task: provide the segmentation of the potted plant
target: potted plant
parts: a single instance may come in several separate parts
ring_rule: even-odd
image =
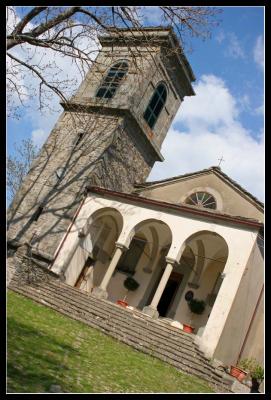
[[[250,374],[251,380],[252,381],[251,392],[259,392],[258,390],[261,383],[264,378],[264,370],[261,365],[257,362],[255,358],[248,358],[240,361],[237,365],[238,366],[231,366],[231,370],[230,371],[231,375],[236,377],[241,383],[245,377],[249,374]]]
[[[198,315],[203,313],[205,309],[206,304],[205,303],[203,300],[199,300],[195,298],[192,298],[189,302],[188,300],[188,305],[191,312],[191,313],[198,314]],[[194,331],[194,327],[190,326],[192,319],[191,317],[190,324],[183,324],[183,330],[188,333],[192,333]]]
[[[264,378],[264,371],[263,367],[256,362],[255,363],[253,370],[250,372],[251,380],[252,380],[251,393],[259,393],[259,387],[261,383]]]
[[[236,366],[232,365],[231,364],[230,370],[230,374],[235,377],[241,382],[243,381],[246,376],[250,373],[251,375],[254,370],[257,363],[255,359],[251,358],[245,358],[247,359],[243,359],[239,362],[238,362]]]
[[[122,306],[127,308],[128,304],[126,301],[127,296],[129,291],[133,291],[137,289],[139,287],[139,283],[131,276],[128,276],[124,281],[123,283],[125,288],[127,289],[126,293],[123,299],[117,301],[117,304]]]

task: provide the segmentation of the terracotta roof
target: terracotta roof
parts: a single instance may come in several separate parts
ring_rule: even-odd
[[[169,178],[161,180],[149,182],[134,184],[135,188],[139,188],[135,192],[139,192],[142,190],[147,189],[152,186],[161,184],[188,177],[191,177],[212,172],[214,173],[242,192],[244,194],[256,203],[263,211],[264,205],[264,204],[249,192],[246,190],[239,184],[222,171],[220,167],[216,166],[212,166],[212,167],[198,171],[181,175],[176,176]]]
[[[185,204],[176,204],[170,203],[163,201],[146,198],[133,193],[129,193],[119,192],[95,186],[87,186],[86,189],[91,192],[111,197],[117,197],[125,199],[134,201],[138,203],[142,203],[146,205],[156,206],[164,208],[171,210],[178,211],[195,215],[205,216],[207,218],[222,220],[232,223],[241,225],[245,225],[253,227],[262,227],[263,223],[257,220],[240,216],[235,216],[228,214],[222,213],[216,210],[206,209],[196,207]]]

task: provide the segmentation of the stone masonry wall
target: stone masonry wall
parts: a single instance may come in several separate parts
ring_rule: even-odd
[[[92,184],[119,191],[131,192],[135,182],[142,182],[146,180],[155,161],[162,159],[159,150],[184,95],[177,94],[175,82],[178,76],[172,68],[167,68],[161,57],[161,46],[154,40],[151,45],[147,41],[139,45],[130,45],[101,41],[103,46],[95,62],[75,95],[65,107],[70,110],[63,112],[21,186],[12,203],[8,212],[8,239],[15,247],[29,241],[48,260],[53,256],[75,213],[83,197],[85,185]],[[128,71],[112,99],[102,99],[95,97],[98,87],[112,65],[121,60],[128,61]],[[157,85],[161,81],[166,82],[168,94],[166,103],[152,131],[143,117],[144,113]],[[155,34],[162,36],[171,34],[163,32]],[[38,217],[39,208],[42,212]]]
[[[52,257],[69,225],[76,210],[79,206],[85,186],[89,183],[115,190],[130,192],[135,181],[144,181],[154,163],[151,159],[142,145],[137,146],[137,138],[129,129],[123,117],[90,113],[68,113],[64,112],[60,118],[31,168],[12,204],[9,211],[9,227],[8,238],[20,241],[31,240],[32,245],[41,253]],[[40,204],[44,207],[42,213],[36,222],[32,217]],[[57,168],[64,168],[63,179],[57,179],[56,172]],[[82,130],[85,134],[77,145],[74,144]]]

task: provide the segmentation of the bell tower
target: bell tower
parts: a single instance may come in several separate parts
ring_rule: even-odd
[[[11,204],[8,215],[8,247],[11,255],[25,242],[32,243],[32,254],[45,266],[52,262],[56,251],[76,212],[84,195],[84,189],[87,184],[91,184],[122,192],[132,192],[135,182],[144,182],[156,161],[163,161],[160,149],[172,121],[184,97],[194,95],[191,83],[195,78],[191,68],[171,28],[147,28],[141,31],[122,29],[99,38],[101,49],[92,67],[76,93],[68,102],[62,103],[63,111]]]

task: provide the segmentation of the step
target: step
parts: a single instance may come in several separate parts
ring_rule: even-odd
[[[164,335],[166,339],[174,339],[174,344],[178,343],[183,346],[188,346],[191,350],[191,346],[195,346],[193,342],[193,338],[188,334],[183,335],[183,331],[179,329],[177,332],[172,330],[171,327],[166,324],[161,326],[160,321],[156,321],[147,316],[141,312],[127,309],[121,307],[113,303],[107,301],[107,303],[103,300],[99,300],[90,295],[77,291],[77,294],[74,291],[71,296],[78,299],[77,295],[79,292],[83,301],[87,300],[88,304],[91,302],[94,312],[94,308],[100,312],[104,311],[116,316],[117,318],[120,314],[125,318],[132,316],[134,324],[135,323],[135,319],[142,322],[141,326],[148,326],[153,327],[155,331],[159,332],[159,336]],[[67,292],[65,287],[63,292]]]
[[[125,313],[127,317],[127,312],[128,310],[120,308],[120,307],[115,305],[115,304],[108,302],[104,300],[102,301],[95,298],[73,288],[58,281],[57,280],[57,284],[50,282],[50,286],[45,290],[50,290],[52,285],[53,286],[57,286],[57,289],[64,289],[64,295],[66,295],[66,289],[68,289],[73,292],[73,298],[75,295],[75,293],[81,297],[85,298],[88,302],[91,298],[96,304],[98,303],[100,309],[101,303],[106,302],[107,302],[107,306],[111,306],[109,311],[111,319],[112,317],[112,307],[115,307],[115,310],[119,313]],[[209,371],[209,373],[211,369],[213,374],[215,374],[217,378],[221,379],[221,375],[218,374],[213,372],[213,367],[209,364],[206,363],[206,359],[202,359],[201,362],[205,364]],[[193,349],[194,350],[192,350],[191,343],[190,345],[189,352],[191,357],[191,350],[193,351],[195,351],[195,345]],[[177,350],[176,347],[176,343],[174,343],[174,352],[175,354]],[[131,322],[134,328],[135,322],[134,318]],[[196,353],[194,353],[193,357],[193,361],[195,361]],[[157,325],[157,321],[155,321],[151,320],[152,322],[153,323]],[[43,280],[42,284],[43,286],[47,284]],[[166,328],[171,330],[171,326],[170,329],[167,324]],[[184,348],[183,343],[181,343],[182,349]],[[77,298],[76,306],[78,306],[78,300]],[[179,330],[178,334],[183,331]],[[153,331],[151,331],[152,337],[153,335]],[[148,319],[148,323],[150,323],[150,319],[149,321]],[[177,330],[179,329],[177,328],[173,328]],[[168,343],[168,336],[167,338],[166,337]],[[198,355],[201,357],[199,353]]]
[[[14,289],[44,304],[44,298],[46,298],[46,304],[53,308],[70,316],[70,306],[77,314],[76,316],[72,315],[73,318],[78,319],[94,327],[97,327],[123,341],[133,343],[133,347],[145,348],[148,353],[154,355],[154,350],[147,347],[150,346],[149,340],[135,334],[134,329],[133,330],[122,327],[122,333],[117,325],[118,330],[117,335],[114,331],[116,328],[116,322],[120,323],[124,319],[125,324],[130,317],[130,322],[133,327],[140,322],[141,328],[149,330],[150,326],[157,325],[158,321],[146,320],[147,324],[142,323],[142,319],[135,319],[130,310],[129,311],[109,302],[96,299],[69,286],[69,288],[72,298],[67,297],[68,286],[58,282],[57,285],[43,283],[32,287],[31,285],[16,288]],[[152,330],[151,329],[152,339],[152,345],[155,346],[155,356],[168,362],[176,367],[194,374],[222,386],[221,376],[215,372],[211,365],[207,365],[197,358],[197,353],[191,358],[183,354],[182,348],[176,349],[176,341],[174,344],[174,353],[162,350],[160,346],[165,347],[161,341],[167,339],[166,343],[169,343],[169,337],[157,338],[155,343]],[[101,308],[102,303],[108,310],[107,314],[102,317],[106,322],[101,321],[101,316],[97,315],[92,323],[87,319],[93,311],[89,309],[90,302],[94,306]],[[82,310],[78,309],[78,298],[88,309],[83,310],[83,318],[78,316],[78,312],[82,314]],[[117,314],[121,315],[122,319],[116,320]],[[171,327],[166,326],[166,329],[171,331]],[[179,352],[179,357],[181,362],[175,354]],[[138,342],[145,343],[141,347]],[[159,352],[157,349],[157,343],[159,346]],[[194,365],[191,369],[191,361]],[[40,298],[42,292],[43,299]],[[113,323],[109,324],[110,319]],[[115,314],[112,315],[113,309]],[[65,302],[65,299],[70,302]],[[179,341],[181,336],[178,336]]]
[[[36,291],[23,290],[26,288],[16,288],[12,287],[12,290],[25,295],[40,303],[53,309],[74,319],[82,322],[94,328],[98,329],[120,341],[125,343],[143,352],[156,357],[172,365],[178,369],[185,372],[192,374],[201,378],[208,381],[215,389],[220,388],[224,391],[228,391],[229,390],[227,386],[224,386],[221,380],[214,379],[212,375],[196,368],[190,364],[183,364],[182,362],[173,360],[161,352],[159,351],[155,351],[143,345],[144,344],[137,341],[134,341],[132,337],[122,336],[119,330],[115,331],[110,328],[107,323],[102,322],[100,321],[98,325],[97,322],[92,322],[84,318],[77,315],[71,315],[70,310],[60,307],[53,302],[51,297],[45,300],[38,296]]]
[[[153,338],[162,339],[161,343],[164,344],[166,338],[167,342],[167,347],[171,347],[174,352],[178,351],[178,346],[180,346],[182,352],[186,353],[194,358],[199,356],[196,350],[197,350],[194,344],[190,343],[188,347],[184,347],[188,345],[186,344],[184,345],[182,341],[179,340],[178,343],[167,336],[165,337],[160,337],[162,336],[159,331],[154,333],[153,329],[143,323],[143,325],[135,319],[134,315],[130,313],[130,315],[126,313],[125,318],[123,321],[124,317],[120,317],[117,312],[120,312],[120,307],[117,306],[117,309],[115,309],[114,322],[130,324],[133,330],[140,325],[139,327],[142,331],[142,328],[149,331]],[[109,310],[106,314],[99,308],[97,309],[98,304],[99,306],[99,299],[97,304],[93,307],[92,303],[92,309],[89,308],[89,297],[85,294],[83,296],[87,298],[82,302],[78,301],[74,295],[71,299],[66,297],[65,291],[61,296],[59,289],[57,293],[51,293],[58,297],[60,301],[66,299],[71,302],[77,307],[81,306],[82,311],[84,309],[88,313],[95,314],[94,308],[96,308],[96,314],[98,316],[101,318],[107,318],[112,319],[113,315],[112,310]],[[51,291],[52,287],[49,286],[46,290]],[[204,362],[208,365],[206,359],[200,360]],[[112,303],[110,303],[110,307],[112,308]],[[82,310],[82,303],[84,307]]]
[[[87,320],[93,320],[98,325],[104,322],[113,330],[117,328],[122,335],[128,335],[145,344],[150,343],[154,346],[159,346],[160,352],[178,361],[177,355],[182,358],[182,364],[192,363],[196,364],[200,368],[202,367],[203,363],[197,359],[197,355],[183,352],[181,347],[179,350],[174,342],[172,347],[167,343],[161,337],[152,335],[150,339],[146,334],[146,330],[144,327],[139,332],[135,327],[134,320],[130,319],[129,321],[119,321],[114,317],[113,319],[110,314],[107,319],[97,313],[96,317],[92,315],[91,310],[79,308],[77,303],[73,304],[64,301],[66,300],[59,294],[52,296],[50,291],[48,290],[42,293],[42,300],[48,303],[67,311],[72,315],[80,315]],[[32,289],[28,287],[26,290],[24,287],[24,293],[36,292],[36,289]],[[206,365],[207,369],[210,366]],[[41,292],[37,295],[40,296]]]

